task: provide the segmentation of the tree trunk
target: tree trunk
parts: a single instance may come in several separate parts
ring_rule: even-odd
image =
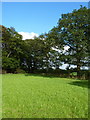
[[[78,42],[76,48],[77,55],[76,60],[77,58],[77,77],[79,80],[81,76],[80,73],[80,66],[81,68],[80,61],[81,57],[79,53],[80,51],[80,47]]]
[[[77,62],[77,77],[79,80],[81,76],[80,73],[81,75],[80,69],[81,65],[80,67],[80,59],[78,59]]]
[[[7,58],[10,56],[11,52],[11,50],[7,56]]]

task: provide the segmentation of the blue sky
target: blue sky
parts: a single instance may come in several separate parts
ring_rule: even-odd
[[[72,10],[75,9],[79,9],[81,4],[82,5],[88,7],[88,3],[86,2],[3,2],[2,5],[2,24],[7,27],[11,27],[11,26],[15,28],[17,32],[29,32],[29,33],[33,32],[39,34],[41,34],[47,32],[52,28],[54,27],[52,26],[56,26],[58,21],[61,16],[62,13],[66,13],[74,11]]]

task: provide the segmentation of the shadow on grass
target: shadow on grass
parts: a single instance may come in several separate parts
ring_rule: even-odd
[[[79,86],[81,87],[90,88],[89,83],[90,81],[86,80],[79,80],[73,81],[74,80],[76,79],[71,78],[69,78],[73,80],[71,81],[73,82],[67,84]],[[45,74],[47,73],[43,74],[44,73],[40,74],[34,74],[26,73],[25,76],[31,76],[42,77],[55,78],[67,78],[69,77],[57,75],[53,74]]]
[[[40,74],[42,73],[38,74],[31,73],[33,74],[27,73],[26,72],[25,76],[33,76],[42,77],[55,78],[68,78],[68,76],[66,75],[54,74],[50,74],[44,73]]]
[[[89,81],[87,80],[81,80],[79,81],[73,81],[70,83],[68,84],[73,85],[74,85],[87,88],[90,88],[89,83]]]

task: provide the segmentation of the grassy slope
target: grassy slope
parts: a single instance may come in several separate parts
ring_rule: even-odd
[[[3,75],[3,87],[2,85],[3,91],[3,117],[6,118],[83,118],[87,117],[88,109],[88,93],[87,84],[84,80],[82,84],[81,81],[64,78],[54,78],[38,76],[32,76],[34,75],[29,76],[22,74],[5,74],[7,75]]]
[[[0,120],[2,117],[2,75],[0,73]]]

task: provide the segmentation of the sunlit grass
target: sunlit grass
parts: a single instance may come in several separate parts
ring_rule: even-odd
[[[2,117],[2,74],[0,74],[0,120]]]
[[[65,78],[51,77],[47,77],[31,75],[17,74],[6,74],[4,75],[3,76],[3,84],[2,89],[3,87],[3,118],[87,118],[88,114],[88,94],[87,81],[82,80],[83,84],[82,84],[80,80],[74,80]]]

